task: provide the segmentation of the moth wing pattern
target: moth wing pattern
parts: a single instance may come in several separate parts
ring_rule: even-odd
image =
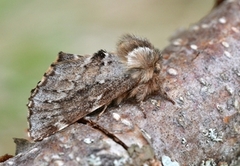
[[[60,52],[57,59],[50,67],[44,75],[41,81],[38,83],[36,88],[32,90],[28,103],[29,113],[28,119],[29,125],[29,136],[35,141],[40,140],[66,127],[102,106],[111,103],[111,101],[130,89],[134,87],[137,82],[129,79],[128,75],[124,74],[126,73],[124,67],[121,65],[117,56],[108,53],[102,50],[101,50],[93,55],[82,56]]]

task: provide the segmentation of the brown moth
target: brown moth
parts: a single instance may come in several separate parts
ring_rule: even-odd
[[[42,79],[32,91],[27,105],[29,109],[29,114],[28,118],[29,126],[29,135],[34,141],[38,141],[63,129],[99,108],[108,105],[114,101],[118,104],[124,99],[131,98],[136,98],[137,102],[144,100],[145,97],[150,94],[161,89],[161,81],[160,74],[162,59],[159,49],[157,49],[146,39],[139,38],[135,36],[126,34],[121,38],[117,45],[117,53],[115,54],[108,53],[105,51],[101,50],[93,55],[82,56],[60,52],[57,59],[50,67],[44,75]]]

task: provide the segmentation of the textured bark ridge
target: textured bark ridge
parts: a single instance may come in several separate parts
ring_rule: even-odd
[[[175,105],[168,101],[163,99],[160,94],[149,96],[147,100],[137,104],[134,100],[126,101],[119,106],[111,106],[99,117],[95,114],[91,114],[61,131],[38,142],[23,150],[13,158],[9,159],[0,165],[89,165],[140,165],[144,164],[151,165],[166,165],[167,161],[173,165],[227,165],[235,166],[240,165],[240,48],[240,0],[228,0],[221,3],[204,18],[186,30],[178,33],[171,40],[171,44],[163,50],[163,64],[162,68],[164,91],[175,101]]]

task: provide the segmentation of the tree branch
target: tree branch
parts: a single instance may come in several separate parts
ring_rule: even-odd
[[[152,95],[145,101],[138,104],[134,102],[128,101],[124,103],[119,107],[109,107],[105,113],[99,118],[95,115],[88,116],[83,120],[27,148],[14,157],[6,161],[0,165],[42,165],[47,164],[70,165],[138,165],[145,163],[152,165],[165,165],[166,160],[172,159],[173,164],[188,165],[193,165],[206,164],[206,161],[222,164],[226,163],[234,165],[239,164],[240,144],[240,44],[240,0],[230,1],[221,1],[218,7],[213,9],[208,15],[185,31],[179,33],[172,37],[170,45],[163,50],[163,56],[164,60],[162,74],[165,79],[163,83],[164,89],[167,93],[176,103],[175,105],[164,99],[159,95]]]

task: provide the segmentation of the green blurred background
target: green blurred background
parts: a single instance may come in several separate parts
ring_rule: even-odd
[[[169,37],[179,28],[186,28],[193,23],[198,21],[210,11],[213,5],[213,0],[119,0],[71,0],[67,1],[63,0],[1,0],[0,3],[0,156],[6,153],[14,154],[15,148],[12,138],[15,137],[27,138],[26,132],[27,128],[27,118],[28,112],[26,104],[30,95],[30,90],[34,88],[51,63],[55,60],[58,52],[63,51],[71,53],[86,54],[91,54],[100,49],[105,49],[108,51],[114,51],[116,42],[121,34],[126,33],[131,33],[148,38],[157,48],[162,48],[168,44]]]

